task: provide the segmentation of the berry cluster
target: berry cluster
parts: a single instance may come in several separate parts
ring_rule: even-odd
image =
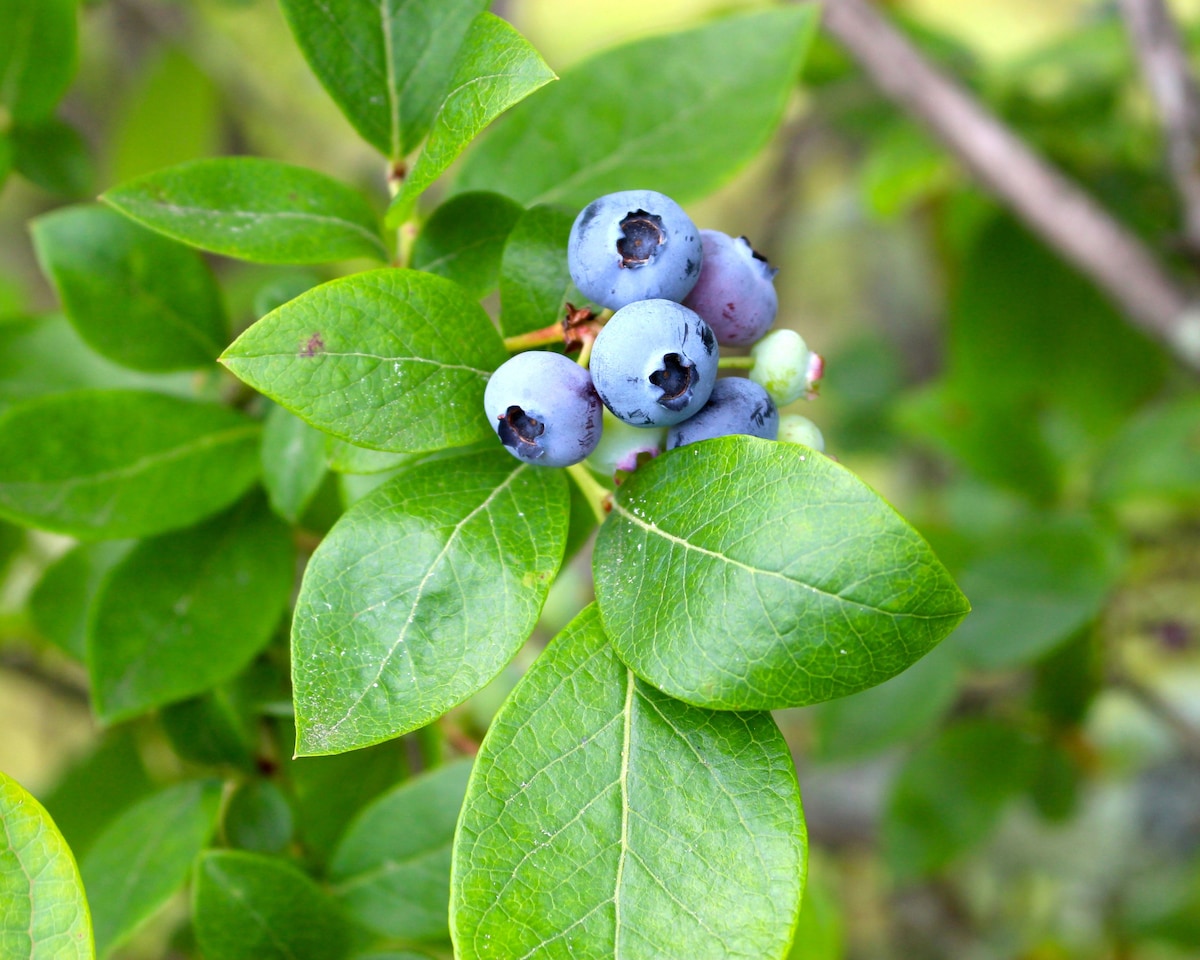
[[[573,282],[588,299],[613,313],[601,327],[588,311],[572,311],[564,328],[592,328],[588,369],[558,353],[535,351],[516,354],[493,374],[484,393],[487,415],[503,444],[519,459],[547,466],[569,466],[587,459],[589,466],[606,475],[634,469],[639,457],[731,433],[791,440],[823,450],[821,432],[803,416],[780,417],[777,408],[809,394],[822,373],[822,361],[792,329],[769,332],[779,306],[773,283],[776,271],[745,239],[697,228],[678,204],[660,193],[642,190],[609,194],[589,204],[576,218],[569,237],[568,264]],[[719,346],[752,346],[748,377],[718,378]]]

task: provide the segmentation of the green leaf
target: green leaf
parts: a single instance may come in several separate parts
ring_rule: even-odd
[[[45,805],[77,857],[85,856],[95,839],[118,814],[148,794],[152,786],[141,758],[133,730],[127,726],[103,733],[91,753],[72,765],[44,798]]]
[[[254,779],[242,783],[229,798],[224,817],[224,835],[232,846],[263,854],[281,854],[285,852],[293,837],[294,818],[288,800],[280,789],[270,780]]]
[[[253,325],[230,346],[220,359],[234,374],[319,429],[359,446],[397,452],[423,452],[460,446],[492,435],[481,403],[489,373],[508,358],[502,342],[485,311],[452,282],[418,271],[387,269],[360,273],[321,285],[282,306]]]
[[[227,506],[244,492],[258,475],[258,425],[234,411],[212,404],[192,403],[154,393],[134,391],[78,391],[35,399],[12,407],[0,417],[0,514],[25,524],[75,536],[110,539],[150,535],[191,524]]]
[[[1116,504],[1149,500],[1161,500],[1186,506],[1200,501],[1200,396],[1193,395],[1179,398],[1168,404],[1147,410],[1129,422],[1115,439],[1100,462],[1096,485],[1097,495],[1104,502]]]
[[[405,220],[417,198],[459,155],[478,134],[501,113],[556,77],[532,45],[505,21],[489,13],[482,13],[473,22],[464,42],[446,95],[437,112],[426,144],[388,211],[387,224],[393,228]]]
[[[131,936],[136,929],[162,907],[186,880],[192,861],[208,842],[214,830],[220,801],[221,785],[217,780],[193,780],[160,790],[130,808],[107,827],[82,861],[81,869],[91,905],[98,957],[103,957]]]
[[[156,231],[204,250],[259,263],[306,264],[362,257],[385,261],[388,255],[378,230],[377,218],[361,195],[346,185],[309,169],[255,157],[230,157],[189,162],[138,177],[103,194],[100,198],[131,218]]]
[[[396,740],[344,754],[320,757],[299,757],[284,762],[283,770],[291,785],[297,817],[297,832],[309,859],[319,864],[326,862],[352,818],[369,801],[404,778],[408,769],[405,742]],[[289,722],[281,721],[278,728],[282,753],[291,756],[294,752],[294,733]]]
[[[874,492],[843,467],[805,447],[738,436],[706,441],[670,452],[641,467],[616,493],[611,515],[598,534],[593,561],[598,605],[617,653],[641,678],[685,702],[721,709],[768,709],[809,704],[856,692],[891,678],[933,648],[969,611],[968,603],[925,541]]]
[[[92,927],[85,890],[71,850],[46,810],[16,782],[0,771],[0,955],[9,960],[86,960],[95,956],[92,946]]]
[[[459,195],[440,205],[424,225],[414,244],[410,260],[411,267],[454,280],[478,300],[492,291],[498,283],[500,265],[506,239],[522,213],[522,207],[500,194],[483,192],[474,192]]]
[[[325,453],[327,463],[330,469],[338,473],[358,475],[378,474],[394,470],[420,458],[419,454],[392,453],[360,447],[334,437],[326,436]]]
[[[567,243],[575,214],[561,207],[537,206],[525,212],[514,228],[505,245],[500,271],[501,318],[500,325],[505,336],[513,336],[539,329],[562,319],[564,304],[572,287],[567,261]]]
[[[199,526],[142,541],[112,571],[97,598],[89,629],[88,660],[95,711],[107,723],[198,694],[238,674],[269,641],[290,595],[294,573],[294,552],[289,529],[255,496],[234,509]]]
[[[909,434],[925,440],[964,464],[978,476],[990,483],[1016,491],[1038,503],[1050,503],[1057,497],[1061,483],[1061,468],[1045,439],[1037,412],[1030,403],[982,396],[951,382],[940,382],[917,390],[903,398],[893,411],[900,427]]]
[[[90,194],[95,177],[94,165],[86,142],[73,127],[57,119],[50,118],[34,125],[15,127],[11,132],[14,168],[32,183],[52,193],[71,198],[79,198]]]
[[[715,20],[695,30],[644,39],[602,53],[566,71],[560,83],[518,108],[466,158],[454,190],[496,190],[525,204],[555,202],[578,208],[605,193],[636,186],[659,190],[682,202],[705,196],[756,154],[774,132],[797,82],[804,55],[817,26],[819,8],[808,5],[772,9]]]
[[[1084,435],[1106,440],[1134,407],[1158,391],[1168,367],[1164,351],[1132,326],[1089,281],[1067,265],[1009,216],[999,216],[983,227],[965,259],[951,299],[948,378],[968,408],[989,407],[1016,419],[1044,415],[1047,408],[1059,410]]]
[[[172,747],[182,760],[211,767],[237,767],[243,770],[258,770],[257,756],[259,748],[259,714],[266,701],[282,702],[288,695],[281,687],[276,692],[263,689],[270,682],[272,667],[259,661],[227,683],[205,691],[199,696],[168,704],[158,712],[158,720]]]
[[[197,368],[213,362],[228,340],[228,323],[216,280],[200,254],[142,227],[111,210],[96,205],[64,208],[36,219],[30,227],[41,268],[57,289],[65,313],[86,342],[96,351],[125,366],[148,371]]]
[[[249,770],[256,770],[255,753],[258,746],[257,715],[245,701],[241,682],[251,677],[251,673],[242,673],[233,682],[215,687],[200,696],[166,705],[159,713],[159,721],[174,751],[184,760],[214,766],[234,766]]]
[[[866,756],[906,741],[910,742],[937,722],[953,704],[958,688],[957,650],[952,642],[941,645],[898,675],[879,685],[847,697],[833,700],[816,706],[819,733],[816,754],[820,759],[838,761]]]
[[[104,577],[129,551],[133,541],[105,541],[79,544],[54,562],[46,571],[29,598],[29,613],[36,627],[44,637],[78,661],[83,662],[86,657],[87,624],[90,618],[92,605]]]
[[[0,32],[0,112],[6,113],[19,125],[47,119],[69,85],[76,68],[76,0],[0,0],[0,22],[6,26]]]
[[[411,940],[445,939],[448,935],[447,919],[449,898],[451,845],[471,766],[467,760],[441,768],[406,783],[376,799],[359,814],[342,839],[330,863],[329,874],[334,892],[349,916],[383,936]]]
[[[878,134],[862,166],[861,187],[866,204],[873,214],[883,220],[892,220],[905,213],[918,203],[946,190],[952,185],[956,167],[946,151],[913,122],[906,119],[895,123]]]
[[[296,523],[318,490],[326,474],[326,436],[283,408],[277,406],[272,408],[265,421],[262,448],[263,479],[271,505],[278,515],[292,523]]]
[[[299,755],[341,752],[375,743],[421,727],[484,686],[509,662],[531,633],[564,552],[568,498],[564,474],[518,462],[502,450],[413,466],[367,496],[342,517],[312,556],[306,571],[293,620],[292,659]]]
[[[882,830],[887,861],[898,879],[907,880],[934,873],[987,836],[1009,799],[1030,787],[1040,754],[1034,741],[1014,727],[985,719],[962,722],[942,731],[937,738],[919,747],[907,760],[894,785],[883,820]]]
[[[612,654],[594,605],[579,615],[539,657],[495,718],[475,763],[455,842],[452,871],[451,926],[458,958],[544,956],[616,956],[630,960],[664,957],[781,958],[786,954],[800,905],[807,846],[798,788],[787,746],[769,715],[706,711],[680,703],[637,681]]]
[[[786,960],[843,960],[846,954],[843,919],[836,900],[824,883],[819,882],[820,874],[815,872],[815,868],[810,868],[806,881],[802,906],[791,950]]]
[[[186,54],[171,47],[160,58],[152,61],[137,82],[137,88],[117,119],[112,137],[112,179],[119,183],[150,172],[215,153],[221,144],[223,116],[220,93],[212,80]]]
[[[87,387],[119,387],[143,389],[191,398],[197,394],[195,379],[191,373],[157,374],[138,373],[108,361],[88,347],[64,316],[53,314],[39,317],[20,317],[0,322],[0,412],[4,411],[14,402],[33,397]]]
[[[206,960],[337,960],[348,952],[351,934],[334,901],[308,877],[286,861],[250,853],[214,850],[205,852],[196,862],[193,901],[193,919],[198,945]]]
[[[25,531],[19,527],[0,521],[0,579],[2,579],[10,561],[25,546],[26,540]]]
[[[282,0],[283,9],[296,40],[315,74],[356,130],[385,156],[398,161],[415,148],[425,136],[450,83],[456,57],[476,16],[486,8],[488,0],[357,0],[353,3],[329,4],[314,0]]]
[[[1066,639],[1099,614],[1123,566],[1123,554],[1119,541],[1088,518],[1050,517],[1008,531],[999,540],[985,544],[978,557],[961,571],[959,581],[972,598],[974,614],[956,630],[952,644],[975,667],[995,669],[1033,661]]]

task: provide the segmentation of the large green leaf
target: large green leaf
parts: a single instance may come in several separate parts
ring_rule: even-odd
[[[367,496],[341,518],[310,559],[296,607],[291,636],[299,755],[313,755],[350,750],[396,736],[426,724],[488,683],[516,653],[532,630],[564,552],[568,498],[564,474],[518,462],[502,450],[413,466]]]
[[[567,260],[567,244],[575,213],[560,207],[543,205],[534,207],[524,213],[513,229],[504,248],[500,271],[501,329],[506,336],[513,336],[542,328],[562,319],[562,308],[572,287]]]
[[[612,653],[593,605],[577,617],[538,659],[493,721],[474,767],[458,829],[452,866],[451,927],[459,960],[487,957],[619,957],[629,960],[753,957],[762,960],[786,956],[800,904],[806,857],[806,840],[798,789],[787,745],[769,715],[706,711],[680,703],[637,681]]]
[[[616,493],[612,513],[598,535],[593,562],[599,608],[617,653],[642,678],[686,702],[723,709],[769,709],[813,703],[852,693],[891,678],[926,653],[955,627],[970,607],[926,542],[874,492],[843,467],[803,446],[730,436],[679,448],[640,468]]]
[[[974,614],[957,629],[952,642],[970,664],[984,668],[1008,667],[1033,661],[1067,638],[1100,613],[1122,566],[1123,553],[1115,536],[1086,517],[1047,517],[1007,530],[1003,536],[985,543],[979,555],[960,572],[959,581],[972,598]]]
[[[203,780],[174,785],[145,798],[113,821],[97,839],[80,865],[92,910],[97,954],[102,957],[125,940],[184,884],[193,859],[208,842],[215,827],[222,787],[218,781]]]
[[[359,133],[386,156],[398,161],[416,147],[425,135],[450,83],[456,57],[475,17],[487,7],[487,0],[356,0],[334,4],[312,0],[281,0],[295,38],[315,74]]]
[[[451,845],[471,766],[466,760],[446,766],[406,783],[380,797],[362,811],[342,839],[330,863],[329,876],[336,896],[351,917],[383,936],[411,940],[445,939],[447,935]]]
[[[258,425],[234,411],[217,405],[193,403],[155,393],[132,391],[77,391],[25,401],[0,416],[0,514],[22,523],[80,537],[111,538],[143,536],[185,526],[222,509],[242,494],[258,475]]]
[[[422,452],[449,448],[485,438],[492,432],[483,411],[482,397],[489,373],[508,358],[502,342],[485,311],[453,282],[417,271],[386,269],[361,273],[321,285],[292,300],[254,324],[226,350],[221,360],[233,373],[318,428],[360,446],[398,452]]]
[[[292,864],[276,858],[235,851],[215,850],[204,853],[196,862],[193,898],[193,920],[198,944],[206,960],[337,960],[349,951],[350,930],[331,897]]]
[[[0,111],[19,123],[44,120],[49,116],[71,81],[76,65],[76,0],[0,0],[0,65]]]
[[[718,20],[694,30],[641,40],[600,54],[566,71],[561,82],[519,107],[469,155],[455,184],[455,190],[495,190],[525,203],[558,202],[579,208],[606,192],[640,186],[660,190],[683,202],[706,195],[758,152],[778,126],[818,20],[818,7],[807,5],[770,9]]]
[[[42,270],[57,288],[64,311],[86,342],[100,353],[121,364],[140,370],[193,369],[213,362],[228,340],[228,325],[218,287],[204,259],[194,251],[138,225],[114,211],[98,206],[78,206],[58,210],[34,220],[31,230]]]
[[[498,193],[474,192],[459,195],[440,205],[424,225],[413,246],[410,263],[413,268],[437,274],[460,284],[474,297],[481,298],[495,289],[506,238],[522,213],[522,207]]]
[[[294,552],[288,527],[271,513],[258,496],[201,525],[142,541],[113,569],[96,600],[89,629],[88,660],[95,711],[108,722],[130,717],[170,702],[186,699],[234,676],[266,645],[279,621],[291,591],[294,574]]]
[[[92,928],[82,880],[70,849],[47,811],[15,781],[0,771],[0,955],[7,960],[89,960],[93,957]]]
[[[388,213],[388,226],[395,226],[405,219],[419,195],[450,165],[476,136],[501,113],[556,77],[532,45],[505,21],[489,13],[482,13],[473,22],[465,40],[446,95],[437,112],[427,142],[411,172],[405,179]]]
[[[379,234],[377,218],[361,195],[351,188],[316,171],[262,158],[231,157],[193,161],[138,177],[106,192],[101,199],[140,223],[177,240],[214,253],[261,263],[303,264],[363,257],[386,261],[387,251]]]
[[[0,319],[0,413],[19,400],[87,387],[146,389],[186,397],[194,397],[197,391],[194,376],[190,373],[155,374],[139,373],[117,365],[97,354],[86,345],[66,318],[58,314]]]

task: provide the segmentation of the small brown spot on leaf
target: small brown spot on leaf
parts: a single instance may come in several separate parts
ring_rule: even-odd
[[[301,350],[300,355],[306,357],[312,357],[324,351],[325,347],[324,341],[319,333],[314,333],[307,341]]]

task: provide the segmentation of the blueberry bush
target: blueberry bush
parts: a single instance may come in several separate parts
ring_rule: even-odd
[[[1095,930],[1076,937],[1047,921],[998,932],[968,871],[1011,813],[1025,804],[1046,824],[1104,829],[1087,798],[1109,788],[1102,710],[1139,709],[1161,763],[1124,769],[1196,779],[1192,720],[1115,639],[1139,581],[1170,582],[1153,564],[1195,542],[1197,402],[1186,372],[964,177],[954,160],[880,98],[820,27],[816,4],[777,4],[713,13],[552,70],[507,5],[478,0],[101,0],[0,0],[0,172],[44,291],[0,280],[0,667],[89,715],[87,749],[30,779],[0,774],[0,957],[369,960],[577,958],[1099,957],[1112,943],[1191,948],[1200,829],[1170,821],[1177,864],[1127,859],[1129,881],[1154,875],[1157,900],[1114,883]],[[1015,128],[1113,203],[1182,275],[1188,258],[1168,245],[1170,210],[1153,175],[1157,143],[1113,135],[1130,62],[1114,54],[1112,15],[1097,15],[1077,41],[1032,63],[1067,64],[1070,96],[1013,75],[995,81],[950,38],[910,23],[924,55],[961,72]],[[858,226],[944,259],[946,349],[919,351],[936,337],[876,246],[841,240],[898,324],[887,336],[797,321],[797,284],[820,292],[822,267],[792,256],[805,179],[835,157],[851,156]],[[903,920],[883,944],[850,927],[856,900],[844,851],[867,842],[903,897],[941,897],[972,926],[909,951]],[[774,162],[785,175],[761,190],[772,210],[713,201]],[[1188,656],[1194,601],[1150,623]],[[325,124],[362,143],[296,147],[303,131]],[[864,841],[854,770],[876,779]],[[817,794],[813,865],[800,787]],[[106,105],[106,85],[136,90],[118,111]],[[938,360],[904,369],[904,351]]]

